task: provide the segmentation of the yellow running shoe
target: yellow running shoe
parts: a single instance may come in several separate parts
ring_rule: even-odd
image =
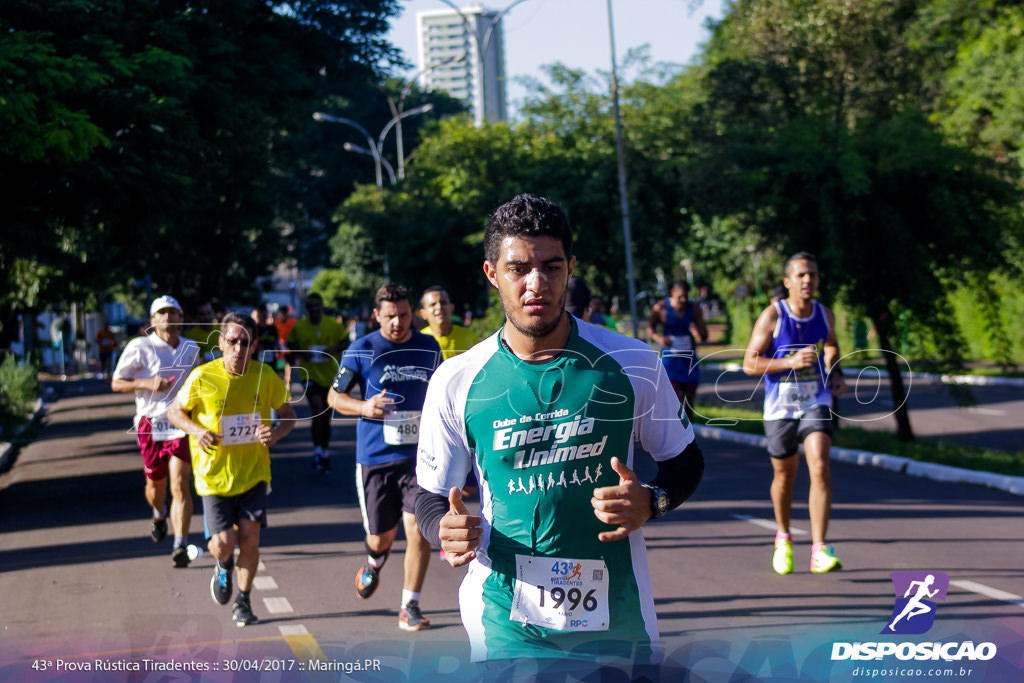
[[[794,567],[793,552],[791,536],[779,533],[776,537],[772,565],[775,571],[779,574],[783,575],[792,573]]]

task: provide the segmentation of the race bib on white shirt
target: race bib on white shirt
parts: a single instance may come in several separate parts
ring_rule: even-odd
[[[226,415],[221,417],[221,443],[225,445],[232,445],[258,442],[257,431],[261,424],[260,415],[256,413],[252,414]]]
[[[817,396],[820,389],[820,383],[816,382],[784,382],[779,384],[779,398],[778,403],[779,407],[794,413],[804,413],[817,405]]]
[[[151,440],[155,442],[171,440],[185,437],[185,432],[172,425],[166,414],[156,418],[151,418],[150,422],[151,430]]]
[[[384,416],[383,432],[384,442],[389,445],[404,445],[417,444],[419,439],[419,428],[421,411],[395,411]]]
[[[604,560],[576,560],[563,558],[528,556],[516,554],[517,574],[509,620],[564,631],[608,631],[610,622],[608,599],[609,577]]]

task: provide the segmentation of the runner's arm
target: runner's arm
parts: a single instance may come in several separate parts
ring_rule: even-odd
[[[835,327],[835,317],[833,312],[826,308],[826,313],[829,326],[829,334],[823,349],[823,360],[830,384],[831,393],[837,397],[846,393],[848,387],[839,365],[840,355]]]
[[[698,341],[703,343],[707,341],[709,336],[708,331],[701,308],[696,302],[693,302],[693,321],[691,324],[691,332]]]
[[[200,447],[204,450],[217,443],[222,435],[204,427],[191,419],[190,413],[185,411],[177,398],[168,406],[167,416],[171,423],[191,436]]]
[[[665,346],[670,345],[665,343],[666,337],[655,332],[656,327],[660,326],[663,328],[664,324],[663,313],[663,302],[659,301],[653,306],[652,311],[648,319],[646,327],[646,331],[649,339]]]
[[[422,536],[435,548],[440,548],[439,530],[441,518],[448,512],[449,503],[446,497],[430,492],[420,486],[415,505],[416,522]]]
[[[794,364],[801,356],[797,354],[777,359],[764,357],[771,349],[772,336],[778,320],[778,311],[774,306],[770,306],[761,313],[756,322],[744,356],[743,373],[749,376],[758,376],[796,368]]]
[[[113,379],[111,383],[111,389],[115,392],[133,392],[140,389],[156,392],[165,391],[170,388],[171,383],[164,378],[160,377],[134,379],[120,378]]]
[[[649,484],[664,490],[669,499],[668,511],[674,509],[690,498],[696,490],[702,479],[704,471],[704,460],[702,452],[694,439],[689,443],[685,449],[676,456],[664,461],[656,462],[659,471]]]

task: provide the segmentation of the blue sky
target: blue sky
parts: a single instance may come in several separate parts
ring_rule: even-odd
[[[526,89],[516,81],[518,77],[531,77],[543,80],[541,66],[557,62],[592,73],[610,70],[611,62],[606,0],[528,0],[511,9],[505,17],[506,61],[509,100],[513,107],[526,96]],[[722,17],[724,0],[613,0],[616,52],[620,65],[628,49],[648,45],[652,61],[683,64],[689,62],[707,36],[704,25],[707,18]],[[404,0],[402,14],[393,23],[388,39],[404,51],[409,62],[416,62],[416,13],[420,11],[445,9],[447,5],[437,0]],[[497,0],[483,5],[500,11],[512,0]],[[475,3],[464,0],[454,0],[461,8]],[[416,69],[412,69],[405,75],[412,76]]]

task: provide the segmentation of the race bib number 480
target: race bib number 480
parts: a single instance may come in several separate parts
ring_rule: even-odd
[[[237,415],[226,415],[221,417],[221,444],[228,445],[254,443],[258,441],[257,431],[261,424],[260,414],[241,414]]]
[[[605,631],[609,629],[608,587],[609,583],[607,568],[603,560],[577,560],[562,558],[527,556],[516,554],[517,573],[510,620],[562,631]]]
[[[395,411],[384,416],[383,433],[385,443],[389,445],[406,445],[418,443],[418,433],[421,411]]]

